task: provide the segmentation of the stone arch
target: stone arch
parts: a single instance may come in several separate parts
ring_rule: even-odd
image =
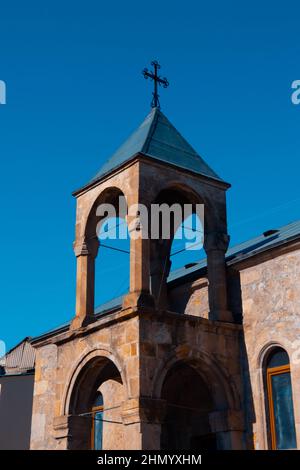
[[[257,355],[257,367],[261,370],[263,369],[270,353],[271,353],[273,349],[277,348],[281,348],[285,350],[287,352],[288,356],[290,356],[288,346],[285,342],[286,341],[277,341],[273,340],[275,341],[270,341],[263,346],[259,351]]]
[[[296,448],[297,442],[295,420],[295,404],[293,399],[294,385],[290,351],[291,345],[288,339],[283,339],[283,341],[271,341],[264,345],[257,357],[257,363],[259,375],[260,397],[260,405],[262,412],[263,420],[262,424],[264,441],[264,447],[272,450],[277,449],[283,449]],[[277,401],[275,406],[275,397],[278,392],[278,387],[289,391],[289,397],[285,397],[284,406],[277,394]],[[274,377],[280,380],[284,377],[284,382],[279,385],[273,382]],[[278,437],[285,435],[289,436],[285,441]],[[282,430],[278,433],[277,425]],[[280,418],[275,418],[276,412]],[[281,414],[285,414],[285,419]]]
[[[194,188],[190,179],[188,184],[185,180],[184,182],[180,179],[176,179],[174,178],[167,182],[163,181],[164,182],[159,182],[155,188],[155,192],[152,194],[152,198],[151,203],[158,199],[159,194],[163,191],[170,191],[175,190],[179,192],[187,198],[190,202],[195,203],[204,203],[208,202],[207,198],[202,194],[200,194],[199,190]]]
[[[240,408],[240,398],[236,389],[225,369],[212,356],[205,351],[196,350],[184,345],[177,348],[157,370],[154,381],[153,396],[165,402],[165,414],[161,430],[161,445],[163,449],[206,450],[212,450],[226,448],[231,448],[231,418],[234,414],[238,415]]]
[[[120,375],[124,386],[127,392],[127,380],[126,373],[125,369],[121,367],[121,360],[114,354],[109,350],[104,348],[98,348],[89,351],[85,350],[81,355],[76,364],[71,371],[68,376],[66,382],[67,385],[65,389],[61,403],[61,414],[66,415],[70,414],[71,396],[73,392],[74,388],[79,376],[86,366],[86,365],[90,363],[96,359],[102,359],[110,361],[114,364]]]
[[[219,188],[204,184],[199,180],[189,179],[188,183],[179,177],[170,180],[163,186],[157,185],[151,202],[160,201],[166,199],[170,202],[180,199],[182,203],[188,202],[204,204],[204,222],[203,226],[204,236],[204,249],[206,253],[207,263],[209,314],[209,319],[214,320],[230,322],[234,321],[232,313],[228,308],[225,254],[229,244],[229,237],[227,233],[226,202],[224,188]],[[170,260],[171,240],[162,240],[152,240],[150,249],[151,255],[150,265],[151,281],[151,292],[156,302],[157,309],[168,310],[170,304],[167,291],[167,279],[171,267]]]
[[[129,260],[130,244],[127,220],[127,200],[124,193],[116,186],[106,188],[98,197],[91,208],[87,221],[86,228],[86,237],[93,236],[94,232],[99,246],[95,259],[94,274],[94,282],[95,286],[94,297],[95,311],[97,314],[97,308],[107,302],[116,297],[120,297],[128,292],[129,284]],[[116,280],[116,271],[111,268],[117,264],[119,265],[119,278]],[[103,208],[101,215],[96,211],[100,209],[101,203]],[[103,285],[111,285],[110,289],[103,288]],[[107,213],[105,205],[109,205]],[[101,227],[101,222],[105,222],[104,226]]]
[[[203,200],[196,191],[186,184],[174,181],[168,184],[157,192],[154,198],[152,199],[151,204],[165,205],[170,208],[175,205],[178,207],[174,214],[170,211],[170,223],[169,232],[166,237],[161,227],[161,223],[168,219],[161,216],[160,222],[160,230],[158,238],[151,238],[150,247],[150,265],[151,287],[151,292],[155,299],[158,308],[168,309],[169,305],[166,282],[171,268],[171,259],[170,259],[172,243],[176,232],[181,225],[188,216],[196,213],[198,208],[196,205],[203,204]],[[186,214],[185,207],[188,203],[191,209],[189,214]],[[203,223],[202,218],[202,214],[198,214],[199,219]],[[153,225],[154,221],[152,216],[151,223]]]
[[[185,198],[186,202],[194,204],[201,204],[205,205],[204,222],[205,229],[210,231],[215,230],[216,221],[222,225],[222,230],[224,230],[224,221],[226,227],[226,212],[222,206],[221,200],[219,201],[213,197],[220,193],[215,194],[207,190],[205,185],[202,186],[200,182],[189,179],[188,183],[179,178],[180,179],[173,179],[167,182],[162,182],[155,187],[155,191],[152,195],[151,203],[155,202],[162,192],[175,191]],[[216,209],[218,214],[216,219]],[[222,218],[222,224],[220,219],[220,218]]]
[[[152,393],[154,398],[160,398],[163,384],[169,370],[178,363],[181,362],[191,366],[207,381],[208,385],[211,389],[216,409],[220,410],[229,409],[240,409],[240,398],[236,388],[225,369],[214,359],[212,355],[203,350],[191,348],[187,345],[182,345],[173,350],[166,360],[160,363],[156,370],[153,382],[153,386]]]
[[[75,329],[94,320],[95,306],[95,277],[96,259],[98,254],[99,244],[97,229],[99,229],[101,222],[111,217],[120,217],[124,218],[126,222],[127,208],[127,200],[125,194],[119,187],[111,185],[102,190],[93,201],[88,210],[78,218],[79,221],[76,227],[76,239],[74,245],[74,249],[77,260],[76,315],[71,325],[71,329]],[[100,204],[109,204],[111,207],[111,211],[106,207],[102,207],[99,214]],[[87,209],[82,208],[78,209],[79,212]],[[121,196],[123,201],[119,204]]]
[[[266,401],[267,401],[265,384],[264,373],[264,366],[266,362],[267,358],[272,350],[277,347],[284,347],[282,343],[272,340],[263,345],[263,348],[260,343],[257,348],[256,357],[257,376],[258,384],[260,392],[258,395],[258,399],[261,421],[263,444],[263,448],[268,450],[269,442],[269,433],[267,424],[268,418],[268,414],[266,410]]]
[[[114,185],[105,188],[96,198],[93,202],[89,210],[85,223],[84,230],[84,234],[86,238],[94,237],[97,224],[101,218],[97,214],[97,209],[100,204],[111,204],[115,208],[117,216],[119,213],[119,197],[124,197],[126,202],[127,202],[126,196],[123,190],[118,187]]]
[[[101,393],[103,398],[102,429],[102,446],[107,449],[122,447],[124,439],[124,430],[121,415],[123,402],[127,400],[127,389],[124,375],[119,365],[116,360],[108,350],[101,349],[91,351],[83,356],[73,371],[68,388],[65,395],[64,404],[64,411],[70,418],[68,444],[68,448],[75,450],[93,448],[93,427],[95,416],[93,413],[93,406],[97,394]],[[118,434],[118,439],[112,439],[112,430]]]

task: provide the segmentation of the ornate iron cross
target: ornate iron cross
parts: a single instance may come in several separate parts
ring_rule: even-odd
[[[154,68],[154,72],[148,71],[147,67],[145,68],[142,73],[143,73],[145,79],[151,78],[152,79],[154,83],[154,87],[153,98],[151,104],[151,105],[154,109],[155,107],[160,108],[158,89],[158,85],[162,86],[166,89],[169,85],[168,81],[165,77],[161,78],[157,73],[160,68],[160,64],[155,60],[151,62],[151,64]]]

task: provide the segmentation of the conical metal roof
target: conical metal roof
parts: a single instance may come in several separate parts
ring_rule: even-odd
[[[152,110],[142,123],[118,149],[106,162],[99,171],[86,186],[87,186],[99,180],[133,158],[138,154],[141,154],[159,161],[191,171],[222,182],[220,177],[214,172],[170,122],[164,114],[157,108],[153,108]]]

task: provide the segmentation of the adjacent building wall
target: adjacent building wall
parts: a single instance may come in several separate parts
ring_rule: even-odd
[[[268,259],[260,257],[254,265],[254,259],[248,261],[248,266],[243,266],[240,271],[243,311],[243,320],[246,351],[251,383],[251,390],[248,390],[247,403],[248,409],[252,400],[254,404],[253,426],[254,430],[254,441],[256,449],[268,449],[268,442],[266,428],[265,403],[265,392],[263,384],[262,366],[265,354],[272,346],[279,345],[287,351],[290,361],[295,419],[298,448],[300,448],[300,318],[300,249],[288,252],[281,249],[267,255]],[[244,375],[248,374],[246,369]]]
[[[29,449],[30,445],[31,422],[34,378],[34,374],[22,374],[18,375],[8,375],[0,376],[0,450],[20,450]]]

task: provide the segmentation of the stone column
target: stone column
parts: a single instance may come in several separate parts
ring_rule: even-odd
[[[128,438],[126,441],[128,444],[126,450],[160,450],[161,446],[161,426],[165,416],[166,410],[166,404],[165,400],[143,397],[139,399],[131,399],[124,403],[123,407],[122,416],[123,422],[127,429]]]
[[[76,329],[88,323],[93,319],[94,311],[95,264],[95,259],[97,255],[99,244],[98,237],[80,240],[74,243],[74,251],[77,258],[77,270],[76,293],[76,315],[71,324],[70,329]]]
[[[126,450],[142,450],[142,441],[141,422],[139,410],[139,398],[131,398],[124,402],[121,415],[122,419],[125,429],[125,442]]]
[[[60,416],[58,416],[54,417],[53,428],[53,435],[55,439],[57,442],[57,448],[61,450],[67,450],[68,448],[69,441],[70,437],[70,420],[68,416],[64,415]]]
[[[209,318],[212,320],[224,321],[229,322],[233,322],[233,318],[232,313],[228,310],[227,295],[227,284],[226,273],[225,256],[229,243],[229,237],[227,233],[217,232],[211,232],[205,234],[204,246],[207,256],[207,270],[209,285],[209,305],[210,309]]]
[[[170,247],[171,243],[170,240],[152,240],[151,245],[151,261],[150,270],[151,288],[151,292],[154,298],[155,302],[156,308],[164,310],[168,310],[169,305],[168,303],[167,280],[170,270],[171,266],[170,255]]]

